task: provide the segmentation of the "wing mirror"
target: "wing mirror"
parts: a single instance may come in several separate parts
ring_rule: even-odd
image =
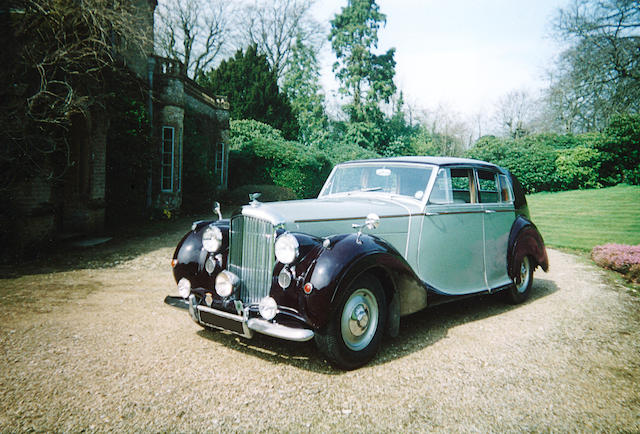
[[[214,212],[218,215],[218,219],[221,220],[222,220],[221,207],[219,202],[215,201],[213,204],[213,208]]]
[[[362,228],[366,228],[370,230],[375,229],[379,226],[380,221],[380,217],[374,213],[368,214],[364,223],[362,224],[352,224],[352,228],[358,229],[356,243],[361,244],[362,242],[360,238],[362,234]]]

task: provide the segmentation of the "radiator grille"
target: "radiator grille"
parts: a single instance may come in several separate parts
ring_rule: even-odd
[[[275,262],[274,246],[276,233],[273,225],[269,222],[252,217],[239,215],[231,219],[231,227],[229,261],[229,270],[240,278],[240,299],[246,304],[257,303],[268,294],[271,286],[272,272]]]

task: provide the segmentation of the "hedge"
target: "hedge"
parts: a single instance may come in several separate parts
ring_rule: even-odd
[[[281,132],[263,123],[253,120],[231,120],[230,127],[229,188],[234,189],[240,186],[250,184],[270,184],[291,189],[298,198],[313,197],[317,195],[331,169],[331,164],[328,158],[321,153],[298,143],[284,139]]]

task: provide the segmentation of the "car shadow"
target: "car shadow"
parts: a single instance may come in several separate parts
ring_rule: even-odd
[[[381,365],[417,352],[436,343],[447,336],[449,330],[460,325],[495,316],[533,303],[557,291],[558,287],[553,281],[544,279],[535,279],[530,296],[525,302],[519,305],[512,305],[505,302],[500,294],[478,296],[429,308],[401,319],[399,336],[395,338],[385,338],[377,355],[368,365]],[[301,343],[287,341],[255,333],[253,339],[246,339],[230,333],[214,330],[202,330],[197,333],[204,338],[249,356],[256,357],[271,363],[286,363],[297,368],[327,375],[339,375],[345,372],[334,368],[326,361],[316,347],[313,340]]]

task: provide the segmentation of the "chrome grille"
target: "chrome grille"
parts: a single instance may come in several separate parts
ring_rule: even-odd
[[[239,215],[231,219],[231,227],[229,261],[229,270],[238,276],[241,282],[239,291],[240,299],[246,304],[257,303],[268,294],[271,286],[272,272],[275,262],[274,244],[276,235],[273,225],[266,221],[252,217]]]

